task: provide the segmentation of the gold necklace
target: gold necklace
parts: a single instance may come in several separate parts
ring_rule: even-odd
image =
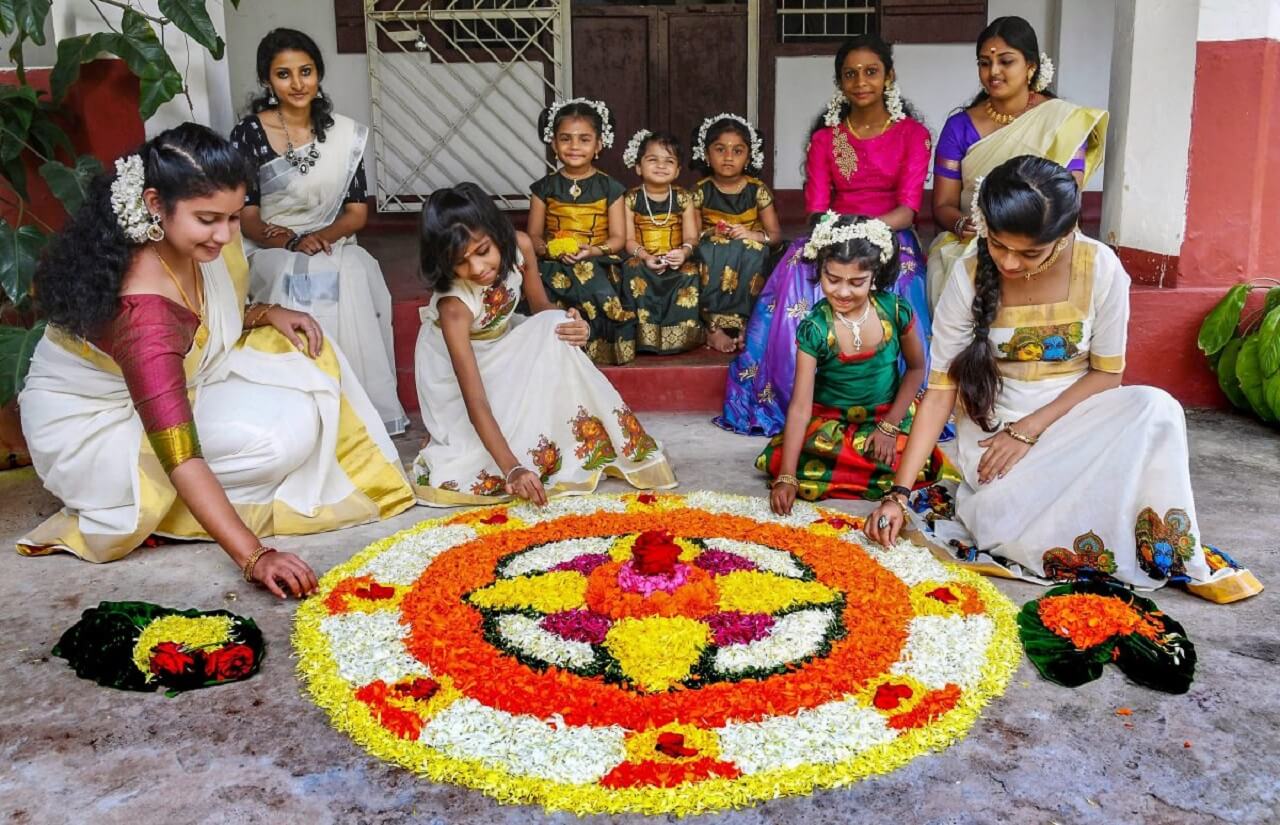
[[[864,127],[859,127],[854,125],[851,120],[851,114],[845,118],[846,127],[857,136],[861,128],[869,129],[875,126],[875,124],[870,124]],[[879,130],[875,136],[883,134],[892,121],[891,117],[879,125]]]
[[[1029,281],[1032,277],[1042,273],[1049,269],[1056,263],[1068,244],[1069,236],[1063,236],[1055,245],[1053,250],[1048,258],[1039,266],[1033,270],[1029,270],[1024,276],[1024,280]]]
[[[208,331],[204,321],[204,297],[199,267],[192,261],[193,276],[196,292],[197,303],[193,305],[176,274],[170,267],[167,262],[156,248],[152,246],[152,250],[161,264],[165,272],[177,289],[183,303],[189,311],[197,317],[198,323],[194,338],[197,345],[203,347],[208,339]]]
[[[594,170],[581,178],[571,178],[562,168],[558,173],[567,180],[571,182],[568,192],[575,200],[583,193],[579,185],[579,181],[584,181],[594,176],[598,172]]]
[[[1028,98],[1028,103],[1022,110],[1015,114],[1008,114],[1000,112],[994,107],[990,99],[986,100],[985,110],[989,118],[1002,126],[1010,124],[1027,111],[1030,106],[1030,98]]]

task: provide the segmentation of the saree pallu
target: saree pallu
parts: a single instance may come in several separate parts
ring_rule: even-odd
[[[205,459],[242,520],[257,536],[315,533],[387,518],[412,506],[414,498],[391,442],[340,350],[327,342],[317,360],[310,359],[270,326],[242,331],[247,268],[239,242],[226,247],[221,258],[201,266],[205,282],[207,342],[194,344],[184,363],[188,392]],[[23,425],[35,467],[46,488],[63,502],[64,508],[18,541],[18,552],[34,556],[65,550],[92,562],[120,559],[153,533],[176,538],[208,540],[208,535],[176,493],[144,429],[119,367],[105,351],[52,326],[38,345],[21,399]]]
[[[961,162],[962,188],[960,202],[962,211],[967,214],[977,180],[1007,160],[1024,155],[1036,155],[1066,166],[1081,146],[1085,145],[1085,168],[1083,181],[1087,182],[1103,161],[1106,130],[1109,116],[1106,111],[1082,107],[1057,98],[1047,100],[1018,117],[1015,121],[972,144]],[[972,245],[972,240],[963,241],[951,231],[942,231],[930,247],[927,269],[930,305],[936,305],[954,265]]]
[[[368,394],[389,433],[402,433],[409,422],[397,397],[391,321],[391,298],[378,262],[350,237],[332,243],[332,252],[309,255],[280,248],[259,248],[249,243],[250,295],[255,302],[274,303],[312,315],[346,356],[355,375]],[[288,228],[299,234],[320,230],[334,222],[343,209],[344,199],[365,151],[368,128],[338,114],[327,134],[322,153],[306,176],[280,156],[259,167],[262,220]]]

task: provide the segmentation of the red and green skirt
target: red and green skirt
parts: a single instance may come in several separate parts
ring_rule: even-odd
[[[845,410],[814,403],[812,417],[807,427],[797,467],[798,497],[809,501],[827,498],[859,498],[878,501],[893,486],[894,468],[867,456],[864,451],[877,423],[893,406],[889,403],[870,408],[856,406]],[[772,438],[756,460],[756,467],[774,479],[778,475],[783,455],[783,434]],[[939,481],[946,466],[946,458],[935,445],[930,458],[913,483],[913,488],[927,487]],[[906,445],[912,417],[910,412],[902,423],[903,433],[898,436],[895,451],[895,465],[900,462]]]

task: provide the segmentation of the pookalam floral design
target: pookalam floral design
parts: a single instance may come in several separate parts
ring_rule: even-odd
[[[1192,682],[1197,659],[1195,649],[1181,625],[1158,609],[1154,602],[1138,596],[1119,583],[1102,580],[1087,580],[1048,589],[1044,596],[1025,604],[1018,616],[1019,631],[1029,659],[1046,679],[1071,688],[1098,679],[1107,663],[1113,663],[1134,681],[1146,687],[1172,693],[1186,693]]]
[[[520,503],[457,514],[421,524],[375,544],[323,577],[318,596],[300,605],[294,633],[301,677],[334,724],[376,755],[435,780],[462,784],[511,803],[533,803],[578,814],[632,812],[681,815],[737,807],[786,794],[804,794],[889,771],[962,737],[988,701],[1003,690],[1018,660],[1013,605],[975,574],[939,563],[923,548],[903,542],[888,551],[871,544],[849,517],[801,502],[785,519],[770,515],[767,501],[710,494],[640,494],[556,499],[542,509]]]
[[[169,694],[245,679],[257,671],[266,648],[262,635],[254,620],[222,610],[212,611],[178,610],[144,602],[101,602],[97,607],[84,611],[80,620],[63,634],[52,653],[67,660],[79,676],[116,689],[144,691],[163,689]]]

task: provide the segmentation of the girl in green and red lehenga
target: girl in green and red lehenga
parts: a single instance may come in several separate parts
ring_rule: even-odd
[[[893,231],[880,220],[857,216],[844,218],[829,211],[817,226],[803,254],[814,263],[824,297],[798,327],[795,382],[782,435],[775,436],[756,460],[756,467],[772,476],[771,506],[776,513],[788,514],[797,495],[809,501],[828,497],[880,499],[893,485],[893,474],[910,430],[916,391],[924,377],[925,354],[919,336],[914,333],[915,318],[909,303],[888,291],[898,274],[898,243]],[[937,481],[945,465],[944,456],[935,448],[932,457],[918,475],[915,486],[926,486]],[[898,356],[906,358],[906,374],[898,375]]]

